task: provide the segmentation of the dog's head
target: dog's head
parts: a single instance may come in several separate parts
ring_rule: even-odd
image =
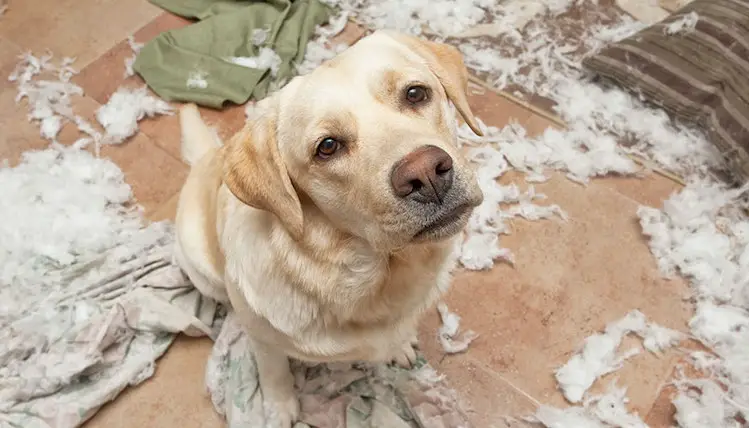
[[[300,238],[304,232],[305,211],[318,209],[335,228],[364,239],[377,249],[390,250],[412,243],[442,240],[456,234],[465,226],[474,207],[481,203],[483,196],[474,174],[458,151],[453,106],[475,133],[481,134],[466,100],[467,72],[459,52],[452,47],[396,33],[380,31],[365,38],[312,73],[294,79],[280,91],[260,102],[245,128],[230,141],[225,150],[224,180],[233,194],[245,204],[274,213],[293,236]]]

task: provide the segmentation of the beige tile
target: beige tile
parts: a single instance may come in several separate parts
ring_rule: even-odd
[[[225,422],[215,411],[206,391],[204,380],[206,363],[210,354],[213,342],[207,338],[194,339],[180,335],[157,365],[154,376],[136,387],[127,388],[112,402],[106,405],[83,426],[87,428],[177,427],[184,428],[217,428],[225,426]]]
[[[482,335],[469,350],[469,355],[539,401],[557,405],[564,405],[553,377],[553,371],[567,360],[585,338],[633,309],[640,309],[654,321],[670,327],[684,329],[689,310],[682,301],[687,286],[680,280],[669,282],[661,279],[637,224],[635,214],[637,204],[596,182],[585,188],[556,176],[548,183],[536,187],[548,196],[551,203],[558,203],[571,216],[569,221],[550,220],[535,222],[515,221],[511,235],[502,238],[502,244],[514,251],[516,266],[499,265],[489,272],[466,272],[458,274],[446,302],[463,318],[462,325]],[[622,384],[629,386],[632,408],[644,414],[650,409],[661,383],[670,370],[672,358],[641,355],[616,375]]]
[[[25,0],[12,2],[7,12],[0,21],[0,36],[6,38],[22,48],[41,54],[48,50],[58,58],[67,57],[77,57],[76,65],[79,69],[85,66],[158,15],[162,11],[145,0],[128,1],[106,0],[63,0],[59,1]]]

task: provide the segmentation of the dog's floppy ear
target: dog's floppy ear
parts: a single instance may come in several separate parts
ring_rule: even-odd
[[[303,216],[300,201],[292,183],[280,153],[276,136],[276,112],[274,106],[265,106],[232,138],[224,148],[223,157],[223,179],[231,193],[244,203],[255,208],[273,213],[281,222],[294,239],[301,239],[303,232]]]
[[[469,75],[460,52],[457,48],[447,44],[434,42],[397,32],[384,30],[386,34],[408,47],[424,59],[432,71],[440,81],[448,97],[453,103],[463,119],[475,134],[479,136],[483,135],[475,117],[472,112],[467,100],[468,80]]]

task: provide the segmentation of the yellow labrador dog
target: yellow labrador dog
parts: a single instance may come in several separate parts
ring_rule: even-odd
[[[252,340],[267,417],[283,428],[290,427],[299,414],[288,357],[311,362],[354,361],[396,362],[407,367],[416,359],[413,348],[418,318],[449,287],[455,241],[483,196],[475,176],[457,149],[455,108],[475,133],[480,133],[466,98],[467,72],[459,52],[453,47],[383,30],[366,37],[312,73],[297,78],[259,103],[245,127],[223,146],[204,124],[194,104],[182,108],[183,157],[192,167],[180,197],[176,220],[178,262],[197,288],[204,294],[231,305]]]

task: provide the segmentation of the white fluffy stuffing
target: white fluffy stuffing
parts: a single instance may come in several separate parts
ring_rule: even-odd
[[[282,59],[280,57],[273,49],[266,47],[261,47],[257,56],[247,57],[230,57],[225,60],[237,65],[249,68],[261,70],[270,70],[272,76],[276,76],[279,69],[282,63]]]
[[[746,189],[729,189],[711,179],[693,179],[685,188],[668,199],[661,210],[642,206],[638,213],[644,234],[649,237],[650,248],[663,274],[669,276],[679,273],[690,279],[697,311],[689,324],[694,336],[713,351],[718,358],[699,353],[693,354],[693,358],[701,368],[709,367],[715,379],[695,383],[685,381],[684,385],[697,386],[699,393],[684,387],[674,402],[677,409],[677,420],[682,427],[716,427],[733,426],[736,416],[747,417],[749,412],[749,327],[749,259],[747,233],[749,223],[735,203]],[[727,388],[724,393],[719,385]]]
[[[191,89],[204,89],[208,87],[208,83],[206,79],[207,75],[205,72],[198,71],[194,71],[189,74],[186,82],[186,86]]]
[[[72,66],[74,60],[70,58],[65,58],[58,64],[53,64],[51,53],[37,57],[27,52],[20,56],[20,61],[9,77],[10,81],[15,83],[17,87],[16,103],[25,100],[28,104],[29,113],[27,119],[39,125],[41,136],[50,141],[55,141],[59,132],[65,122],[75,122],[76,117],[71,102],[75,96],[82,96],[83,89],[69,80],[77,73]],[[46,80],[53,77],[55,80]]]
[[[591,397],[584,402],[582,406],[573,406],[563,409],[542,405],[530,420],[540,423],[549,428],[648,428],[639,415],[628,412],[626,405],[628,401],[626,394],[626,388],[617,388],[613,383],[606,394]]]
[[[625,360],[639,353],[639,349],[631,349],[621,354],[616,353],[624,337],[628,334],[633,333],[642,338],[644,347],[651,352],[657,353],[677,344],[683,339],[683,335],[678,332],[653,323],[649,323],[643,313],[635,309],[622,318],[608,325],[603,333],[594,334],[586,339],[583,348],[555,373],[556,379],[566,399],[572,403],[578,403],[582,401],[587,391],[597,379],[622,367]]]
[[[262,46],[266,41],[270,31],[267,27],[263,29],[253,29],[251,36],[251,41],[253,45],[258,46]]]
[[[453,354],[465,352],[469,346],[478,336],[474,331],[468,330],[461,334],[459,333],[460,325],[460,317],[456,314],[450,312],[446,304],[441,302],[436,306],[441,319],[442,323],[438,333],[438,338],[445,354]]]
[[[316,28],[314,36],[309,41],[306,47],[304,59],[301,63],[295,65],[296,70],[299,75],[308,74],[325,62],[331,59],[348,47],[348,45],[341,43],[333,44],[331,39],[342,32],[348,22],[350,12],[344,11],[338,15],[331,19],[327,26],[320,26]]]
[[[127,42],[129,46],[133,53],[133,55],[125,59],[125,72],[124,77],[126,78],[134,75],[135,73],[133,66],[140,51],[143,47],[145,43],[140,43],[135,41],[134,36],[128,36]]]
[[[96,257],[103,251],[124,242],[142,226],[140,213],[128,205],[132,198],[131,188],[125,182],[122,171],[111,161],[95,157],[88,152],[75,146],[66,147],[55,145],[45,150],[25,152],[19,165],[12,168],[7,166],[0,169],[0,185],[6,206],[14,208],[0,210],[0,262],[0,313],[3,318],[15,318],[17,313],[48,297],[55,287],[60,285],[52,273],[80,261]]]
[[[556,370],[555,377],[566,399],[572,403],[578,403],[582,401],[586,392],[598,378],[619,369],[625,360],[640,352],[636,349],[632,349],[620,355],[616,353],[622,340],[626,334],[644,328],[645,324],[644,316],[637,311],[633,311],[623,318],[607,326],[605,332],[595,334],[587,338],[581,351],[573,356],[566,364]]]
[[[59,132],[66,123],[75,124],[80,132],[87,136],[80,142],[94,141],[97,145],[97,154],[99,144],[118,144],[126,140],[138,131],[137,122],[145,117],[150,117],[160,114],[173,114],[169,104],[148,94],[146,88],[134,89],[120,88],[110,98],[107,104],[100,107],[96,113],[96,119],[104,128],[104,134],[96,129],[92,124],[75,112],[73,100],[84,95],[82,89],[69,80],[77,73],[73,66],[74,59],[65,58],[58,64],[53,63],[51,54],[37,57],[27,52],[20,57],[20,61],[8,79],[17,86],[17,102],[26,101],[29,109],[28,119],[39,126],[41,136],[52,142],[56,142]]]
[[[96,120],[105,128],[106,134],[101,142],[105,144],[120,144],[138,132],[138,122],[146,117],[152,117],[156,115],[173,115],[173,110],[169,104],[162,99],[149,95],[145,86],[137,89],[120,88],[112,95],[107,103],[99,108],[96,113]]]
[[[664,32],[667,34],[672,35],[693,31],[699,21],[699,15],[693,11],[685,15],[680,19],[665,25]]]

